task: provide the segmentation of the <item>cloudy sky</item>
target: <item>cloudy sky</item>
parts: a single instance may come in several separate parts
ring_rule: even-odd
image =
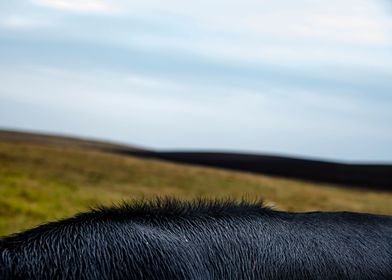
[[[306,0],[251,0],[233,1],[229,0],[167,1],[149,0],[138,1],[128,0],[14,0],[0,2],[0,127],[33,130],[98,138],[162,149],[176,149],[240,151],[351,161],[392,162],[392,7],[388,1],[360,0],[334,0],[328,1]]]

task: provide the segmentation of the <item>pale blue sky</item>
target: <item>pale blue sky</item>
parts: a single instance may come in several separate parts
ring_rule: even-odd
[[[104,139],[162,149],[183,149],[237,151],[287,155],[348,161],[392,162],[392,6],[386,1],[355,0],[331,1],[299,0],[188,1],[126,0],[14,0],[0,2],[0,127],[34,130]]]

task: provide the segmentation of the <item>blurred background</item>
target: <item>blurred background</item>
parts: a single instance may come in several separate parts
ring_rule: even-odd
[[[263,198],[266,204],[278,209],[291,211],[340,210],[392,214],[392,7],[389,1],[352,0],[336,1],[284,0],[200,1],[66,0],[15,0],[0,2],[0,235],[16,232],[44,222],[69,216],[100,204],[110,205],[124,200],[167,195],[188,199],[199,197]]]

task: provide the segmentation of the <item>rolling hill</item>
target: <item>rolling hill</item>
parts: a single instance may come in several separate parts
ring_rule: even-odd
[[[123,200],[153,197],[157,195],[169,195],[187,199],[201,196],[210,197],[230,197],[239,199],[245,196],[251,199],[263,198],[267,204],[278,209],[296,211],[325,210],[340,210],[392,214],[392,193],[362,188],[347,188],[343,185],[336,185],[289,179],[196,166],[178,164],[159,160],[112,153],[107,151],[114,147],[128,150],[137,148],[88,140],[61,137],[18,133],[8,132],[0,132],[0,235],[4,235],[34,226],[40,223],[69,216],[100,204],[118,203]]]
[[[128,150],[123,148],[110,148],[109,150],[116,153],[135,156],[145,158],[153,158],[175,162],[222,168],[226,169],[278,176],[301,179],[310,181],[340,184],[348,186],[355,186],[370,187],[374,189],[387,190],[392,190],[392,165],[380,164],[347,164],[323,161],[301,159],[285,157],[231,153],[201,152],[165,152]]]
[[[63,148],[79,148],[93,150],[104,150],[117,149],[129,151],[148,151],[141,148],[123,144],[112,143],[105,141],[100,141],[66,136],[54,135],[49,134],[20,131],[4,130],[0,130],[0,142],[11,143],[18,143],[33,144]]]
[[[174,151],[175,152],[156,151],[149,149],[122,144],[111,143],[87,139],[83,139],[64,136],[30,133],[14,131],[0,131],[0,141],[6,142],[17,143],[41,144],[59,147],[75,147],[143,158],[150,158],[186,164],[220,168],[266,175],[270,175],[318,182],[364,187],[383,190],[392,190],[392,165],[382,164],[351,164],[277,156],[233,153]]]

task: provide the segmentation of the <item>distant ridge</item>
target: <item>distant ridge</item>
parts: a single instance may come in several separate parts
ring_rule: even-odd
[[[256,155],[233,153],[195,152],[154,152],[146,151],[142,152],[114,149],[112,152],[147,158],[153,158],[182,163],[222,168],[226,169],[293,178],[330,183],[364,187],[368,187],[392,191],[392,165],[372,164],[344,164],[324,161],[308,160],[285,157]]]
[[[50,146],[65,147],[76,147],[80,148],[100,150],[121,149],[125,149],[131,151],[145,151],[144,149],[137,147],[129,145],[112,143],[111,142],[95,140],[87,139],[83,138],[66,136],[49,134],[32,132],[23,131],[5,130],[0,130],[0,142],[24,143],[28,144],[45,145]]]
[[[392,165],[386,164],[347,164],[324,161],[310,160],[276,156],[255,155],[236,153],[200,152],[168,152],[154,151],[129,145],[64,136],[5,130],[0,130],[0,142],[7,142],[33,144],[51,146],[90,149],[119,154],[139,157],[144,158],[151,158],[186,164],[191,164],[262,174],[329,183],[363,187],[367,187],[375,189],[392,191]]]

